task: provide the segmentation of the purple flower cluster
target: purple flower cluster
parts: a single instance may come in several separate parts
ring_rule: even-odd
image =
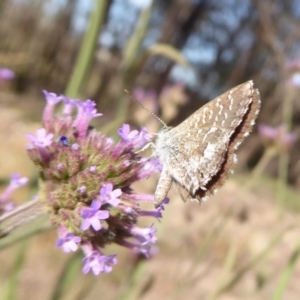
[[[160,171],[161,167],[157,159],[142,157],[137,154],[139,150],[151,141],[152,137],[144,127],[140,130],[131,130],[129,124],[124,124],[118,131],[120,138],[119,142],[115,143],[112,138],[105,137],[90,126],[92,120],[103,115],[97,112],[94,101],[88,100],[84,102],[44,91],[44,95],[47,101],[43,116],[43,128],[37,130],[35,135],[30,134],[26,135],[30,143],[27,147],[28,154],[39,170],[43,184],[39,198],[47,207],[51,214],[51,223],[58,227],[58,239],[56,246],[61,247],[64,252],[77,251],[80,247],[86,256],[83,260],[83,274],[91,271],[96,275],[110,272],[113,266],[117,261],[116,255],[107,255],[103,253],[103,248],[108,244],[115,243],[143,254],[148,258],[151,247],[156,241],[156,229],[151,225],[145,228],[138,226],[140,218],[145,217],[161,218],[163,206],[152,210],[146,210],[141,207],[142,202],[154,202],[153,195],[135,193],[130,186],[133,182],[147,178],[155,172]],[[55,113],[58,104],[63,106],[60,113]]]
[[[263,140],[265,144],[270,145],[268,144],[273,144],[277,146],[280,150],[287,150],[291,148],[291,147],[294,143],[296,139],[296,134],[292,132],[288,133],[285,126],[284,125],[280,125],[276,127],[269,126],[264,124],[259,124],[258,129],[259,133]]]
[[[0,70],[0,83],[3,82],[10,81],[14,79],[15,77],[15,73],[11,70],[7,68],[1,67]]]

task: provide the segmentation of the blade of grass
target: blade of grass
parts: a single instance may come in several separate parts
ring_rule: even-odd
[[[25,261],[26,251],[26,250],[28,246],[28,241],[23,241],[20,246],[17,254],[16,257],[11,273],[9,277],[9,282],[6,294],[4,298],[6,300],[12,300],[17,299],[17,295],[16,294],[18,289],[19,279],[19,275],[23,267]]]
[[[74,282],[80,272],[82,266],[81,261],[82,252],[78,251],[73,255],[72,255],[68,261],[66,263],[58,279],[56,285],[53,290],[53,292],[51,298],[53,300],[65,299],[65,292],[72,289],[71,287],[73,282]]]
[[[143,258],[143,260],[139,259],[135,264],[133,268],[130,272],[129,276],[126,280],[119,296],[116,297],[116,299],[123,300],[132,300],[139,299],[139,295],[141,291],[139,289],[135,288],[138,283],[143,277],[144,271],[145,273],[146,262]]]
[[[258,255],[254,257],[243,267],[230,279],[221,286],[215,293],[213,298],[211,299],[216,299],[222,294],[234,287],[243,277],[246,273],[248,271],[256,265],[262,260],[267,257],[267,256],[270,252],[281,240],[285,233],[287,233],[289,229],[293,228],[291,226],[287,228],[286,228],[278,234],[273,237],[265,249],[258,254]]]
[[[273,295],[272,300],[278,300],[283,299],[284,293],[286,289],[294,269],[299,257],[300,251],[300,239],[298,239],[298,241],[294,250],[290,257],[288,262],[281,276],[281,278],[277,288]]]
[[[152,46],[145,51],[145,55],[148,56],[157,55],[161,55],[167,58],[168,58],[176,63],[188,68],[191,68],[191,65],[187,59],[182,55],[181,51],[180,51],[172,46],[167,44],[157,43]]]
[[[227,225],[231,215],[234,214],[236,207],[235,205],[231,205],[225,213],[225,214],[217,218],[215,222],[211,226],[211,233],[207,235],[204,241],[200,247],[199,251],[193,262],[187,270],[183,275],[184,280],[182,280],[175,286],[173,294],[172,299],[180,299],[180,291],[185,287],[192,284],[194,282],[198,281],[201,275],[194,275],[196,269],[199,263],[209,252],[213,244],[216,240],[222,233],[225,229]],[[202,273],[204,277],[208,273],[204,270]],[[178,273],[182,273],[179,270]]]
[[[215,291],[218,291],[219,289],[223,284],[230,271],[233,267],[236,260],[237,254],[237,247],[235,244],[231,243],[230,247],[226,256],[224,265],[220,276],[218,280],[216,280],[216,288],[214,292],[208,297],[208,300],[210,300],[214,299],[215,295]]]

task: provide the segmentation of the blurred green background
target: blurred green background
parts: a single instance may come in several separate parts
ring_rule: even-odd
[[[61,249],[55,249],[56,232],[40,222],[30,224],[16,232],[14,237],[0,240],[0,299],[221,299],[225,300],[246,299],[300,299],[300,265],[298,258],[300,249],[299,146],[300,103],[298,97],[300,82],[300,1],[258,0],[172,0],[0,0],[0,68],[8,68],[14,72],[14,78],[0,77],[0,174],[1,190],[6,187],[10,174],[17,171],[30,178],[34,189],[35,168],[26,155],[26,134],[39,128],[44,102],[41,90],[45,90],[74,98],[96,100],[99,111],[105,114],[94,125],[104,133],[113,136],[122,123],[126,122],[137,128],[145,125],[150,132],[156,133],[162,125],[130,100],[124,89],[128,90],[145,106],[158,115],[169,125],[175,126],[201,106],[230,88],[251,79],[261,92],[262,106],[257,125],[238,151],[239,162],[236,172],[219,192],[201,207],[194,203],[184,204],[174,192],[170,192],[171,204],[167,206],[162,222],[155,224],[158,229],[157,253],[149,260],[145,260],[125,250],[113,247],[112,251],[117,252],[119,262],[111,273],[98,276],[80,274],[82,256],[62,253]],[[158,178],[154,177],[136,184],[136,191],[153,193]],[[18,204],[28,200],[33,191],[24,189],[15,194]]]

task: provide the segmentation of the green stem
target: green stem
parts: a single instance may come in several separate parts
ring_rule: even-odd
[[[140,52],[142,43],[147,32],[148,27],[151,15],[153,3],[149,7],[142,11],[134,31],[125,48],[123,54],[123,84],[120,85],[120,95],[124,95],[124,89],[130,89],[134,76],[134,70],[136,69],[137,63],[140,60],[141,56]],[[126,116],[128,112],[128,101],[122,100],[123,96],[119,102],[116,114],[116,118],[119,119],[123,116]]]
[[[277,185],[277,201],[280,205],[281,207],[284,201],[285,201],[288,175],[288,169],[289,155],[287,151],[282,151],[279,157],[279,173]],[[291,127],[292,118],[293,112],[293,106],[294,90],[288,90],[287,95],[282,103],[283,103],[283,107],[282,110],[283,114],[282,117],[283,123],[286,127],[286,132],[289,132]]]
[[[71,77],[67,86],[65,94],[71,98],[75,98],[79,97],[83,84],[94,56],[94,51],[97,45],[100,30],[104,20],[106,9],[108,2],[107,0],[95,0],[95,5],[90,17],[90,22],[87,30],[83,40],[81,46],[74,68],[72,72]]]
[[[245,185],[244,189],[242,191],[243,193],[251,189],[255,183],[258,178],[260,177],[270,161],[278,152],[277,148],[275,147],[267,147],[263,155],[252,171],[249,179]]]

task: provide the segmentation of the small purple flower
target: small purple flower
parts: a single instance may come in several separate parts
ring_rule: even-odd
[[[82,211],[81,215],[84,220],[83,221],[81,225],[81,229],[83,230],[87,230],[90,226],[96,231],[100,230],[101,228],[101,224],[100,220],[107,219],[109,216],[109,211],[105,210],[99,210],[101,206],[101,202],[97,200],[93,200],[93,201],[90,208],[86,208]]]
[[[103,255],[101,259],[102,260],[103,272],[103,273],[107,273],[111,272],[112,268],[111,266],[116,264],[117,262],[117,260],[116,255],[109,255],[105,256]]]
[[[43,93],[45,98],[47,102],[47,105],[53,106],[55,105],[64,99],[64,97],[62,96],[58,96],[57,94],[49,92],[45,90],[43,90]]]
[[[152,159],[147,158],[143,158],[141,159],[144,163],[142,168],[139,170],[139,174],[138,174],[140,179],[147,178],[154,173],[159,172],[161,172],[162,168],[162,166],[158,158],[156,157]]]
[[[134,252],[143,254],[146,258],[148,258],[150,257],[151,245],[150,245],[146,243],[142,244],[140,243],[136,243],[130,242],[126,240],[124,240],[120,242],[121,245],[128,248],[128,249],[132,249]]]
[[[133,141],[137,138],[139,134],[138,130],[134,130],[130,131],[130,125],[128,124],[123,124],[121,128],[118,129],[118,133],[120,137],[121,137],[123,141],[129,142]]]
[[[274,143],[282,149],[288,149],[292,146],[296,139],[296,134],[292,132],[288,133],[285,126],[281,125],[276,127],[269,126],[264,124],[260,124],[258,128],[259,133],[264,141],[268,143]]]
[[[157,208],[158,209],[150,210],[143,210],[139,211],[139,216],[146,216],[153,217],[159,220],[162,218],[162,214],[160,210]]]
[[[81,112],[84,116],[84,117],[88,119],[88,123],[89,122],[94,118],[99,117],[103,115],[102,113],[98,113],[96,108],[96,103],[93,101],[88,99],[87,101],[81,102]],[[82,115],[81,117],[83,117]]]
[[[131,230],[132,235],[136,237],[142,245],[150,243],[155,243],[157,239],[155,235],[155,234],[157,230],[154,227],[153,229],[153,224],[147,228],[133,227]]]
[[[108,273],[112,270],[111,266],[117,263],[116,255],[112,255],[106,256],[102,254],[98,251],[95,251],[88,255],[83,259],[84,266],[82,272],[86,275],[91,269],[94,274],[94,275],[98,275],[101,273]]]
[[[258,127],[259,134],[264,138],[272,140],[276,138],[277,134],[277,128],[263,124],[259,124]]]
[[[7,202],[11,196],[12,193],[17,189],[21,187],[26,185],[28,182],[28,178],[26,177],[21,177],[21,175],[17,173],[13,173],[15,174],[12,174],[10,183],[0,196],[0,203],[7,203]]]
[[[78,131],[79,139],[80,137],[82,139],[86,137],[90,121],[94,118],[98,117],[103,115],[101,113],[97,113],[97,109],[95,108],[96,104],[94,101],[90,100],[85,100],[87,101],[83,102],[78,101],[77,104],[78,113],[76,118],[73,124],[73,127],[76,127]]]
[[[143,147],[144,146],[152,140],[152,135],[148,133],[147,129],[146,127],[142,127],[140,132],[139,133],[139,140],[140,140],[138,145],[135,146],[139,147]]]
[[[87,189],[86,186],[83,185],[78,188],[80,189],[78,189],[81,194],[82,194],[86,193]]]
[[[90,172],[95,173],[97,171],[97,167],[96,166],[92,166],[89,168]]]
[[[132,200],[142,202],[146,202],[153,203],[155,199],[154,195],[146,194],[136,193],[132,193],[128,195],[127,194],[127,198],[131,199]]]
[[[81,241],[81,238],[71,233],[66,232],[66,233],[60,236],[56,243],[56,247],[62,247],[62,250],[66,253],[73,252],[77,251],[78,247],[78,245]]]
[[[9,202],[3,205],[3,212],[8,212],[12,211],[16,207],[14,203],[10,202]]]
[[[167,196],[159,206],[157,209],[157,210],[162,211],[166,210],[165,209],[164,206],[165,204],[169,204],[170,200]]]
[[[150,258],[151,253],[151,249],[152,249],[150,245],[148,244],[143,244],[138,248],[134,250],[137,251],[142,254],[148,259]]]
[[[7,68],[0,68],[0,82],[3,81],[7,81],[11,80],[15,78],[15,73],[11,70]]]
[[[36,135],[28,134],[27,135],[27,139],[32,142],[33,145],[39,148],[43,148],[51,145],[52,144],[52,140],[54,136],[54,134],[45,132],[47,130],[43,128],[36,130]]]
[[[53,111],[57,103],[58,103],[63,100],[64,97],[62,96],[58,96],[54,93],[47,92],[46,90],[43,90],[43,93],[45,98],[47,102],[46,106],[43,113],[43,121],[44,127],[48,130],[52,131],[53,127],[52,116],[53,118]]]
[[[67,116],[71,115],[72,110],[77,106],[77,102],[81,100],[76,100],[68,98],[69,97],[65,97],[63,98],[64,106],[63,111],[63,115]]]
[[[114,143],[114,142],[113,138],[109,137],[110,138],[106,138],[105,141],[105,146],[103,150],[104,151],[106,151],[111,148],[111,147]]]
[[[76,151],[79,150],[80,146],[76,143],[74,143],[73,145],[72,143],[71,149]]]
[[[142,147],[146,144],[151,141],[152,137],[152,135],[148,133],[147,129],[144,127],[142,127],[141,131],[135,130],[130,131],[130,126],[127,124],[123,124],[123,126],[122,127],[118,129],[118,133],[121,138],[123,142],[127,142],[132,144],[133,147]]]
[[[14,173],[13,175],[12,173],[11,179],[10,186],[16,188],[18,188],[24,186],[28,183],[28,178],[26,177],[20,177],[22,176],[18,173]]]
[[[164,211],[165,210],[164,205],[169,203],[169,199],[170,198],[166,197],[159,207],[153,210],[140,210],[139,213],[140,216],[149,216],[154,217],[159,220],[162,218],[162,211]]]
[[[63,164],[62,163],[58,163],[56,166],[56,168],[57,170],[62,171],[63,169]]]
[[[102,201],[111,205],[114,207],[115,207],[122,201],[118,198],[122,193],[121,189],[117,189],[113,190],[113,186],[111,183],[107,183],[103,185],[100,191],[100,194],[99,199],[102,203]]]

